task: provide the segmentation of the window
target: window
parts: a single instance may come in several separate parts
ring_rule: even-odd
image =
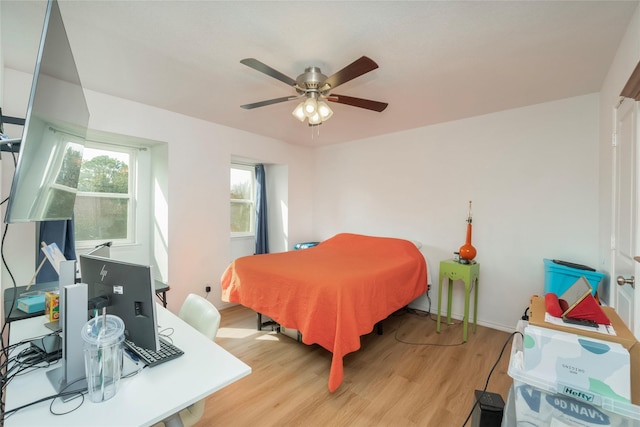
[[[83,155],[75,207],[75,237],[78,246],[89,246],[110,241],[117,243],[130,243],[134,241],[134,207],[136,150],[131,148],[97,144],[87,142]]]
[[[230,172],[231,225],[231,235],[236,237],[254,235],[255,225],[255,171],[253,166],[247,165],[232,164]]]

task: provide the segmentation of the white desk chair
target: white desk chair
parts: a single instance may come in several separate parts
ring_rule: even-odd
[[[220,323],[220,314],[214,305],[206,299],[196,294],[189,294],[183,304],[178,315],[179,317],[211,340],[215,339]],[[162,427],[163,425],[167,427],[188,427],[193,425],[202,417],[205,407],[205,399],[202,399],[157,424],[153,427]]]

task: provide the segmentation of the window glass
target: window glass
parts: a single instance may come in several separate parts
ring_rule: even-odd
[[[84,151],[78,186],[79,191],[87,192],[118,193],[122,194],[128,193],[129,181],[129,173],[130,153],[117,152],[94,148],[86,147]]]
[[[75,207],[75,237],[79,245],[103,242],[107,240],[125,242],[133,241],[132,219],[133,215],[133,175],[132,170],[135,159],[135,150],[125,148],[95,145],[87,145],[84,150]]]
[[[77,197],[75,209],[77,213],[75,220],[76,241],[95,241],[128,239],[128,214],[129,200],[104,197],[97,197],[85,196],[87,197]]]
[[[243,165],[232,165],[230,172],[231,226],[231,230],[232,236],[237,236],[253,234],[254,230],[255,204],[255,174],[253,166]]]

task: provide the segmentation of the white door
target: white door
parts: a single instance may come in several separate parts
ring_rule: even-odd
[[[638,244],[638,211],[637,207],[638,199],[638,157],[637,143],[638,139],[637,128],[637,104],[633,99],[624,98],[616,110],[615,118],[616,122],[615,135],[613,146],[613,229],[612,244],[613,256],[611,280],[613,303],[618,313],[630,329],[636,336],[640,336],[640,320],[636,312],[635,307],[640,305],[637,299],[640,292],[636,292],[634,283],[638,277],[638,286],[640,286],[640,263],[634,260],[635,256],[640,255]]]

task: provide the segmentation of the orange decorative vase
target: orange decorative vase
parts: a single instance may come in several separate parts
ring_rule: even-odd
[[[467,222],[466,241],[464,245],[460,247],[459,252],[460,258],[463,263],[468,263],[474,259],[476,255],[476,248],[472,244],[472,229],[471,200],[469,203],[469,212]]]

